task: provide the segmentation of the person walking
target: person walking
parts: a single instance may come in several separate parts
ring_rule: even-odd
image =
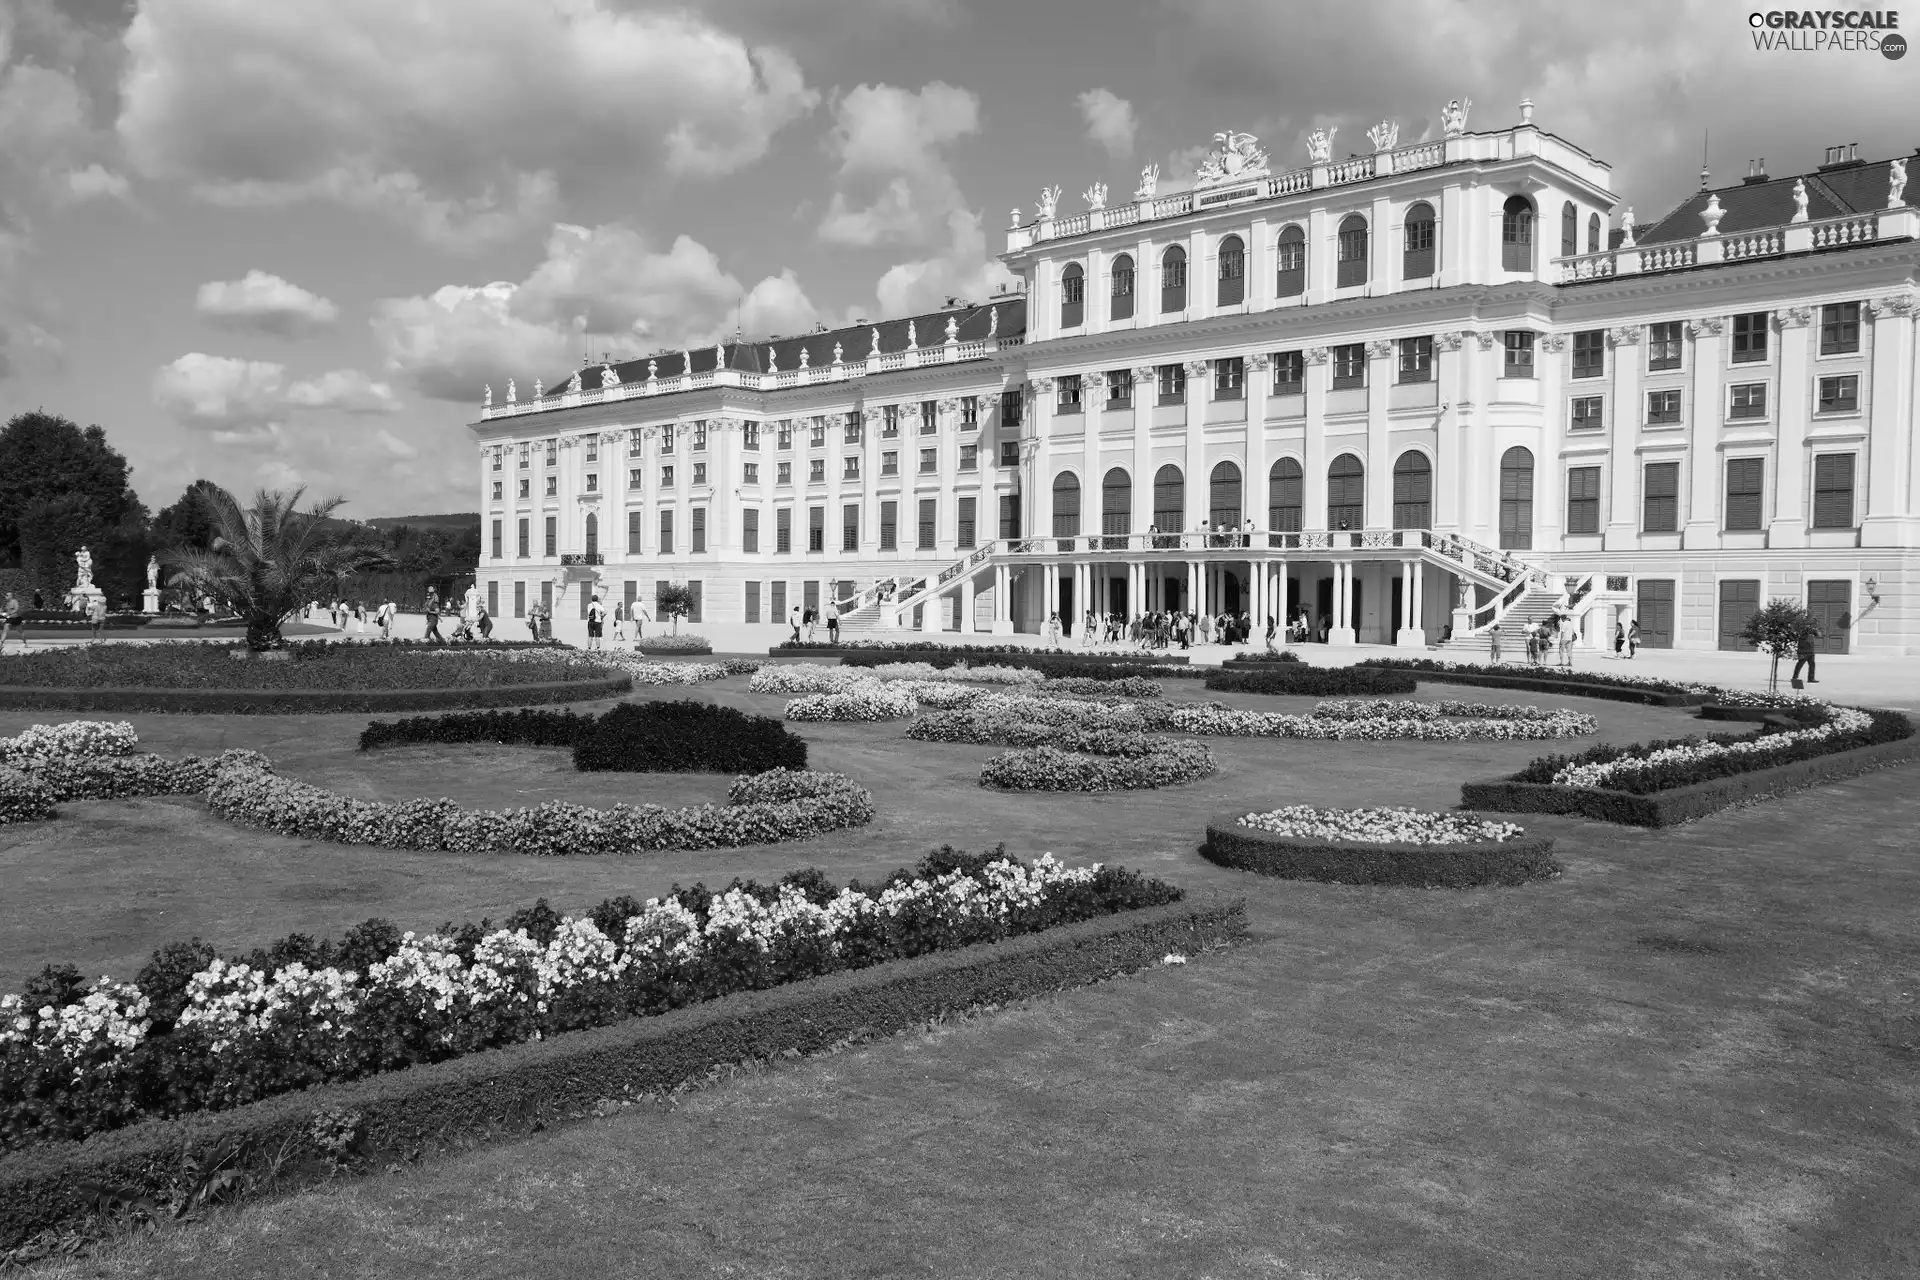
[[[1055,611],[1050,614],[1046,627],[1045,638],[1046,647],[1050,649],[1060,649],[1060,645],[1062,630],[1059,613]]]
[[[21,611],[18,597],[10,590],[5,596],[4,601],[0,601],[0,653],[4,653],[6,641]],[[27,648],[23,637],[22,650]]]
[[[107,611],[104,595],[96,595],[89,598],[87,611],[90,628],[91,640],[100,641]]]
[[[493,624],[490,614],[485,605],[481,604],[477,608],[478,625],[480,636],[483,641],[490,640]]]
[[[1571,616],[1562,616],[1559,621],[1559,646],[1560,666],[1570,671],[1573,665],[1572,658],[1578,630]]]
[[[425,627],[422,640],[445,644],[445,640],[439,629],[440,602],[436,591],[432,588],[427,589],[424,607]]]
[[[1629,623],[1626,637],[1628,658],[1633,659],[1637,654],[1637,649],[1640,639],[1640,630],[1638,622],[1635,618]]]
[[[382,602],[377,614],[380,627],[382,640],[390,642],[392,638],[392,626],[397,613],[397,607],[391,599]]]
[[[1613,642],[1614,657],[1618,659],[1623,658],[1626,641],[1626,631],[1623,623],[1616,623],[1616,630]]]
[[[806,631],[806,639],[809,644],[813,643],[815,639],[815,630],[817,622],[817,612],[815,608],[809,607],[804,610],[803,621]]]
[[[1807,683],[1818,683],[1816,672],[1816,647],[1815,642],[1821,635],[1816,627],[1811,626],[1801,634],[1797,643],[1796,660],[1790,679],[1795,687],[1799,687],[1800,673],[1803,665],[1807,672]]]
[[[603,633],[606,610],[599,595],[595,592],[587,609],[587,640],[586,649],[591,650],[604,650]]]
[[[623,602],[616,601],[611,610],[611,619],[613,626],[613,639],[616,644],[625,642],[626,608]]]
[[[840,632],[840,614],[837,600],[830,598],[827,602],[825,611],[829,642],[835,645],[839,644]]]
[[[798,645],[801,641],[801,627],[803,619],[803,612],[801,606],[797,603],[790,608],[788,620],[791,628],[791,643]]]

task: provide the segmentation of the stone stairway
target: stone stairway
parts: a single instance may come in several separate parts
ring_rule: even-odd
[[[1525,652],[1524,634],[1526,630],[1554,614],[1564,598],[1564,593],[1541,586],[1531,586],[1507,608],[1495,625],[1500,632],[1503,657]],[[1485,654],[1490,648],[1490,631],[1496,628],[1486,628],[1464,635],[1454,635],[1434,647],[1463,654]]]

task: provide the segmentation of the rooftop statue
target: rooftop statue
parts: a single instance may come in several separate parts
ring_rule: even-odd
[[[1380,123],[1373,126],[1367,131],[1367,135],[1376,152],[1391,151],[1397,146],[1398,126],[1396,122],[1384,118]]]
[[[1337,126],[1329,129],[1316,128],[1310,131],[1307,138],[1310,162],[1314,164],[1324,164],[1329,162],[1334,138],[1337,133]]]
[[[1108,185],[1101,182],[1095,182],[1082,194],[1090,211],[1096,211],[1105,209],[1107,202]]]
[[[603,388],[609,388],[618,385],[620,381],[619,377],[610,363],[603,367],[601,374],[601,384]]]
[[[1199,165],[1194,184],[1195,189],[1220,185],[1229,182],[1266,175],[1269,171],[1268,157],[1253,134],[1229,130],[1215,134],[1213,148]]]
[[[1450,100],[1442,110],[1443,133],[1445,137],[1451,138],[1463,135],[1466,131],[1468,113],[1472,105],[1471,98]]]
[[[1043,188],[1037,210],[1037,218],[1042,221],[1050,221],[1055,217],[1056,209],[1061,189],[1057,184],[1051,187]]]
[[[1159,177],[1159,169],[1157,164],[1150,163],[1144,166],[1141,172],[1139,185],[1134,194],[1136,200],[1150,199],[1156,194]]]

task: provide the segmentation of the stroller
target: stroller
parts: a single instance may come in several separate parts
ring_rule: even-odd
[[[464,615],[456,615],[457,621],[455,628],[449,638],[451,642],[458,642],[475,643],[478,639]]]

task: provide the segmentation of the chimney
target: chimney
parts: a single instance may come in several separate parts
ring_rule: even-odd
[[[1862,163],[1858,158],[1858,142],[1840,145],[1830,146],[1825,149],[1825,159],[1819,167],[1820,171],[1856,166]]]
[[[1750,171],[1743,181],[1743,185],[1751,185],[1764,184],[1770,180],[1767,172],[1764,156],[1756,162],[1750,162]]]

